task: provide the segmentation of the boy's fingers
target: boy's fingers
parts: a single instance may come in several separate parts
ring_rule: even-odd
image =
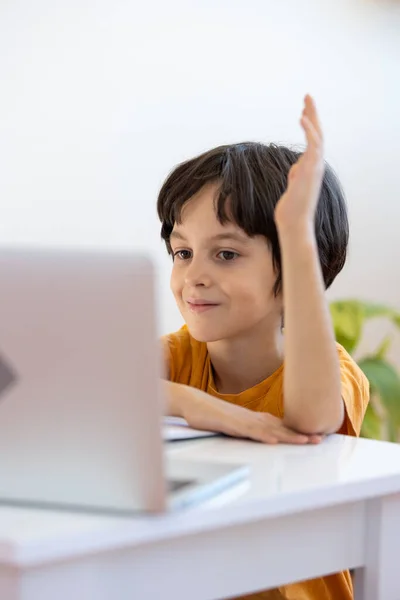
[[[281,431],[283,432],[279,432],[279,441],[283,443],[300,444],[305,444],[309,443],[309,437],[305,435],[292,432]]]
[[[324,436],[320,435],[309,435],[300,433],[292,430],[286,427],[280,423],[272,432],[273,436],[277,438],[279,442],[287,443],[300,444],[317,444],[321,442]]]
[[[280,430],[278,425],[267,425],[261,422],[258,423],[253,423],[247,428],[243,435],[243,437],[264,443],[273,445],[284,442],[290,443],[297,443],[293,441],[290,442],[288,434],[283,434]],[[279,418],[275,420],[279,423]]]
[[[257,426],[252,426],[245,429],[247,430],[243,432],[242,437],[263,443],[267,444],[271,444],[275,445],[275,444],[279,443],[279,439],[271,429],[267,429],[260,424]]]
[[[301,444],[305,444],[309,442],[309,436],[292,430],[286,427],[280,422],[271,430],[272,435],[278,439],[278,442],[282,443]]]
[[[269,435],[271,434],[266,434],[262,433],[260,436],[256,441],[259,441],[265,444],[275,445],[279,443],[279,441],[276,437]]]
[[[277,439],[277,441],[281,443],[304,444],[309,443],[309,436],[295,431],[285,426],[280,418],[268,414],[267,418],[263,424],[263,428],[267,436],[268,435],[272,435],[272,437]]]
[[[285,426],[280,418],[267,413],[257,413],[257,419],[251,419],[243,421],[241,418],[232,429],[236,432],[233,435],[272,445],[283,443],[298,445],[317,444],[322,440],[323,436],[317,435],[308,435],[297,432]]]
[[[305,107],[304,111],[312,123],[320,137],[322,139],[323,135],[322,130],[317,111],[315,102],[311,96],[308,93],[305,97]]]
[[[316,129],[311,121],[307,115],[303,115],[301,119],[301,124],[305,132],[306,137],[308,146],[317,152],[322,154],[322,142],[320,137]]]
[[[279,443],[284,443],[298,445],[304,445],[312,443],[317,445],[321,440],[321,436],[309,436],[290,431],[283,428],[281,429],[277,428],[271,431],[266,431],[263,427],[258,430],[252,430],[251,433],[247,433],[243,436],[266,444],[275,445]]]
[[[309,436],[309,443],[312,444],[318,444],[322,442],[325,436],[321,435],[313,435]]]

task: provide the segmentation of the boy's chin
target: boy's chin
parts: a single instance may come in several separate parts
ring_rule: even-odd
[[[189,323],[187,323],[188,330],[192,338],[199,342],[206,343],[216,342],[229,337],[229,333],[218,328],[208,329],[210,328],[191,327]]]

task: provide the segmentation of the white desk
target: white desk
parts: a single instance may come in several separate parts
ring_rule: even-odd
[[[357,568],[357,600],[400,600],[400,446],[333,435],[318,447],[268,446],[247,442],[217,438],[193,442],[184,442],[169,448],[171,453],[195,459],[216,459],[228,462],[242,462],[251,464],[250,487],[228,502],[226,497],[218,498],[213,505],[175,514],[128,519],[6,508],[0,508],[0,600],[207,600],[242,594],[349,568]]]

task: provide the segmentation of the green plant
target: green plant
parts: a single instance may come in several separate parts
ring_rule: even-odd
[[[357,362],[369,380],[371,393],[371,399],[364,420],[361,432],[361,436],[377,439],[386,439],[392,441],[400,441],[400,375],[387,358],[387,354],[391,341],[391,336],[384,338],[380,345],[373,353],[357,358]],[[330,306],[336,339],[350,354],[356,353],[367,320],[379,317],[389,319],[396,327],[400,328],[400,313],[386,306],[355,300],[333,301]]]

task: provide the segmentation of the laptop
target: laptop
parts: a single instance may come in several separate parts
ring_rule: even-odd
[[[187,506],[207,499],[242,481],[249,474],[245,466],[211,462],[184,461],[167,457],[162,429],[163,399],[161,353],[157,337],[153,269],[150,261],[132,253],[50,249],[4,248],[0,249],[0,503],[129,514],[139,511],[157,512]]]

